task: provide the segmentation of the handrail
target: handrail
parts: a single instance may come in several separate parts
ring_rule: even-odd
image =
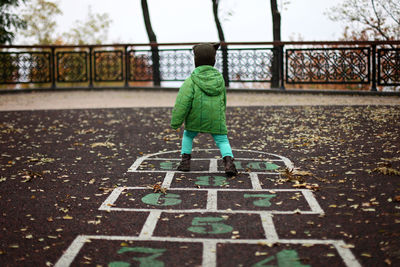
[[[269,42],[219,42],[223,45],[229,46],[230,45],[256,45],[254,46],[263,45],[277,46],[284,45],[337,45],[348,45],[352,46],[357,45],[400,45],[400,40],[393,40],[389,41],[291,41]],[[7,48],[71,48],[90,47],[94,48],[99,47],[109,47],[142,46],[189,46],[196,45],[202,42],[189,42],[177,43],[171,42],[173,43],[126,43],[104,44],[96,44],[74,45],[13,45],[0,45],[0,49]]]

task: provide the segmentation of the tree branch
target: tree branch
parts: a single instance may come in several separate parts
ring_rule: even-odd
[[[381,6],[392,19],[394,22],[400,26],[400,16],[399,18],[395,18],[392,12],[390,12],[384,4],[380,3]],[[398,7],[399,9],[400,7],[400,6]]]

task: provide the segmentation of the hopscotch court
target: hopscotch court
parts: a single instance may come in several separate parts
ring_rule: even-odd
[[[191,172],[187,173],[175,171],[180,159],[179,151],[169,151],[156,153],[138,158],[128,170],[134,179],[143,174],[152,174],[163,177],[161,185],[167,192],[153,192],[149,187],[135,186],[115,188],[100,206],[99,210],[111,213],[116,212],[143,213],[147,215],[139,234],[134,236],[78,235],[57,262],[55,266],[75,266],[85,262],[85,257],[94,258],[100,266],[122,267],[131,266],[203,266],[207,267],[224,266],[314,266],[333,264],[337,266],[361,266],[351,251],[350,247],[342,240],[316,239],[283,239],[279,237],[273,218],[275,214],[322,215],[324,212],[311,190],[305,189],[273,188],[269,182],[279,178],[278,168],[294,168],[293,163],[286,157],[259,151],[233,150],[235,155],[235,163],[240,173],[238,177],[227,178],[224,173],[222,163],[216,149],[202,149],[193,152]],[[110,246],[113,252],[110,256]]]

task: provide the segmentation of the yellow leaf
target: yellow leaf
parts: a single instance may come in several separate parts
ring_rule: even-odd
[[[362,253],[361,256],[366,257],[371,257],[373,256],[369,253]]]

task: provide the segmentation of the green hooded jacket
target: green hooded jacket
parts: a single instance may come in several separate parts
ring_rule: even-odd
[[[172,112],[171,127],[175,129],[179,128],[184,121],[186,130],[205,133],[218,134],[227,134],[226,119],[225,110],[226,112],[226,92],[224,80],[220,72],[212,66],[207,65],[203,65],[194,69],[190,77],[186,79],[180,89],[176,99],[175,105]]]

